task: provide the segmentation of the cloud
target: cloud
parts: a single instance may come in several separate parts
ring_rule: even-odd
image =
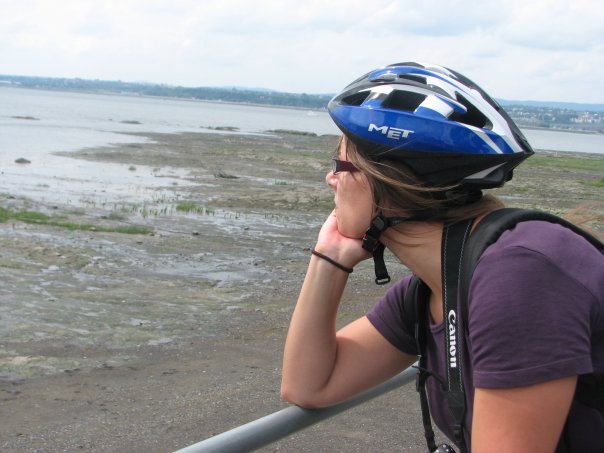
[[[446,0],[437,2],[419,2],[409,1],[393,3],[394,14],[389,14],[386,21],[381,25],[396,33],[403,33],[409,35],[448,37],[469,33],[477,29],[491,28],[506,20],[506,10],[500,1],[481,2],[480,7],[473,7],[463,0]]]
[[[553,0],[541,1],[519,3],[515,11],[514,20],[504,25],[501,32],[509,43],[530,48],[557,51],[583,51],[587,49],[592,49],[603,43],[604,35],[604,9],[602,5],[593,1],[579,0],[567,1]]]
[[[596,81],[604,77],[602,61],[604,10],[597,0],[558,1],[484,0],[477,7],[458,0],[428,2],[381,0],[306,0],[257,0],[67,0],[51,2],[42,0],[21,0],[17,2],[4,1],[0,25],[0,58],[3,73],[147,81],[192,86],[233,85],[270,88],[286,91],[317,93],[335,92],[357,77],[377,67],[399,61],[415,60],[433,62],[452,67],[474,79],[496,97],[540,96],[545,100],[603,101],[602,96],[594,91]]]

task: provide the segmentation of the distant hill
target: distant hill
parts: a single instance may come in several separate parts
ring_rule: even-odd
[[[144,82],[132,82],[97,80],[74,78],[57,78],[11,75],[0,75],[0,85],[11,85],[29,88],[60,90],[131,94],[171,97],[228,102],[233,102],[320,109],[324,109],[333,95],[329,94],[285,93],[265,88],[249,88],[236,86],[216,87],[186,87]],[[604,104],[575,103],[547,101],[509,100],[497,99],[503,107],[516,106],[523,106],[531,108],[567,110],[582,112],[604,112]]]
[[[510,100],[496,99],[503,107],[515,105],[531,107],[561,109],[565,109],[578,111],[597,112],[604,112],[604,104],[578,103],[547,101],[516,100]]]
[[[264,89],[256,89],[232,87],[186,87],[161,84],[81,79],[77,78],[55,78],[5,75],[0,75],[0,85],[9,85],[30,88],[53,90],[94,92],[99,93],[113,93],[193,99],[222,102],[229,102],[293,107],[315,109],[324,109],[329,101],[331,95],[326,95],[299,93],[287,93]]]

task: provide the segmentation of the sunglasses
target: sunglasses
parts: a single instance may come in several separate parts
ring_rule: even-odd
[[[335,175],[341,172],[356,172],[360,170],[352,163],[348,161],[336,159],[332,159],[331,171]]]

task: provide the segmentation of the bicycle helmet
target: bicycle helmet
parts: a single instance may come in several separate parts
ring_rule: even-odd
[[[534,152],[527,140],[503,108],[479,87],[463,75],[441,66],[406,61],[375,70],[354,81],[328,103],[328,111],[335,123],[367,158],[378,161],[384,158],[398,160],[404,163],[428,185],[437,187],[458,184],[470,190],[499,187],[511,178],[513,169]]]

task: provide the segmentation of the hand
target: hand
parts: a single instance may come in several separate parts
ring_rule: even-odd
[[[320,231],[315,249],[316,250],[343,265],[352,268],[358,263],[371,257],[373,255],[362,248],[362,239],[356,239],[343,236],[338,230],[336,212],[334,209],[331,213],[323,225]]]

